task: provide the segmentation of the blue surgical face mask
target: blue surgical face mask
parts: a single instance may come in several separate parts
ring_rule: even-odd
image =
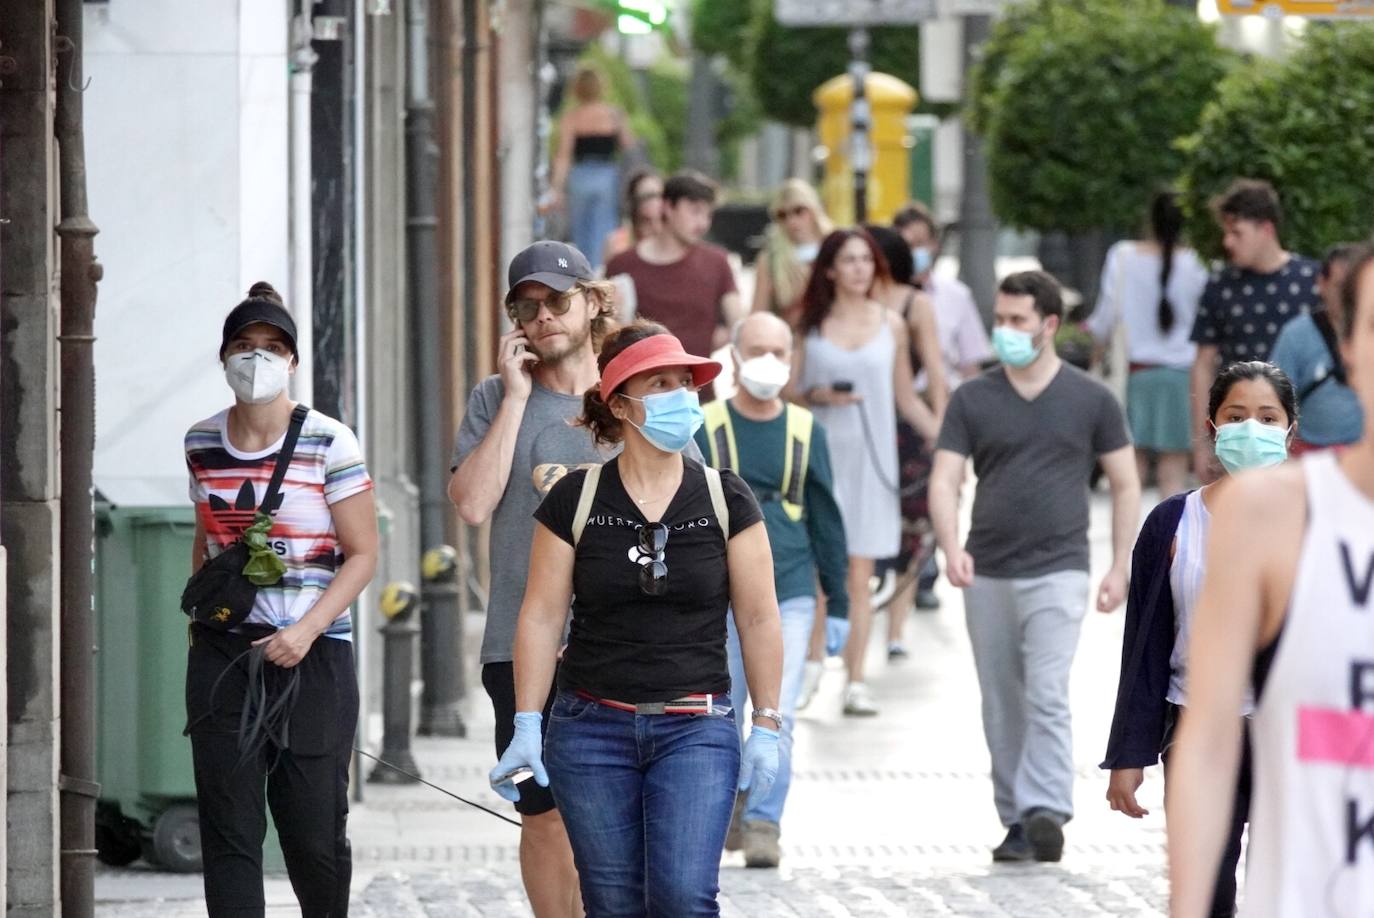
[[[1280,464],[1288,458],[1288,441],[1289,428],[1266,425],[1251,417],[1244,421],[1225,424],[1214,428],[1216,433],[1215,452],[1219,460],[1228,473],[1234,473],[1249,469],[1269,467]]]
[[[634,425],[651,445],[664,452],[671,453],[680,453],[705,421],[697,393],[685,387],[640,398],[625,395],[632,400],[642,402],[645,412],[644,426]]]
[[[814,262],[819,252],[820,244],[819,242],[798,243],[794,248],[794,252],[797,259],[802,265],[808,265]]]
[[[1003,326],[997,326],[993,331],[991,343],[994,351],[999,360],[1010,367],[1023,368],[1034,362],[1045,345],[1035,346],[1033,334]]]
[[[931,267],[933,263],[933,252],[927,247],[921,247],[915,247],[911,249],[915,273],[918,275],[926,273]]]

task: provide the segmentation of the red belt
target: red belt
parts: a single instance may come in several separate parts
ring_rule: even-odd
[[[597,697],[583,690],[576,690],[575,694],[584,699],[609,707],[633,713],[650,715],[663,714],[710,714],[713,710],[713,701],[716,696],[710,693],[690,694],[667,702],[630,703]]]

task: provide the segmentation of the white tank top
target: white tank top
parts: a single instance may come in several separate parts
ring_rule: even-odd
[[[1339,918],[1374,915],[1374,503],[1349,482],[1330,451],[1303,457],[1308,503],[1308,522],[1286,620],[1252,725],[1254,781],[1244,914],[1247,918]]]

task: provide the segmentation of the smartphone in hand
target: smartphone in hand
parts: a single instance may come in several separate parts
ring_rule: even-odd
[[[831,388],[834,392],[841,393],[852,393],[854,388],[853,382],[848,380],[838,380],[831,383]]]
[[[518,784],[527,779],[531,778],[533,774],[532,770],[527,766],[520,766],[512,771],[504,773],[496,777],[492,783],[498,784],[510,779],[513,783]]]

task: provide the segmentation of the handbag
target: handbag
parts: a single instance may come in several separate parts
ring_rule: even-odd
[[[181,597],[181,609],[195,622],[217,630],[227,631],[243,623],[252,611],[259,588],[277,583],[285,572],[285,566],[266,541],[273,522],[272,512],[309,408],[298,404],[292,413],[290,423],[269,484],[253,522],[239,539],[204,564],[188,580]]]

